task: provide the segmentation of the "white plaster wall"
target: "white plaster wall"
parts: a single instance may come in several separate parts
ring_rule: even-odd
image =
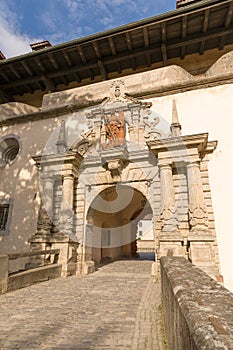
[[[143,220],[143,219],[139,221],[138,226],[138,230],[137,232],[138,236],[136,237],[141,237],[141,240],[152,240],[154,239],[153,234],[153,224],[152,220]],[[139,236],[139,231],[142,231],[142,236]],[[141,222],[141,227],[140,225]]]
[[[13,199],[13,204],[9,235],[0,237],[0,253],[16,253],[28,250],[29,246],[28,239],[36,232],[37,224],[37,217],[40,200],[39,191],[39,183],[38,170],[35,165],[35,163],[31,157],[42,153],[45,146],[51,134],[62,121],[57,118],[52,119],[41,120],[2,127],[0,131],[2,137],[9,135],[14,135],[19,138],[22,146],[20,153],[14,163],[0,168],[0,199],[7,196]],[[20,258],[17,263],[21,264]]]
[[[233,292],[233,194],[233,84],[228,84],[216,87],[203,89],[181,93],[174,95],[152,99],[153,105],[153,110],[160,114],[166,121],[171,122],[172,114],[172,100],[175,99],[177,103],[177,107],[183,135],[205,132],[209,132],[209,141],[218,140],[218,145],[209,163],[209,171],[211,191],[216,224],[216,230],[220,256],[220,260],[225,286]]]

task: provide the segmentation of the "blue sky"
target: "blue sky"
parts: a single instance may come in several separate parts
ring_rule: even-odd
[[[15,56],[31,51],[29,44],[44,40],[49,40],[53,45],[108,29],[162,13],[175,9],[176,0],[0,0],[0,50],[4,53],[7,58]]]

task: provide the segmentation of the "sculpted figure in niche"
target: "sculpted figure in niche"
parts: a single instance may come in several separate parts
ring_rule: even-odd
[[[103,148],[112,148],[117,146],[121,146],[125,144],[125,128],[124,115],[123,111],[120,111],[118,115],[112,114],[109,116],[105,117],[105,126],[106,138],[106,142],[103,146]]]

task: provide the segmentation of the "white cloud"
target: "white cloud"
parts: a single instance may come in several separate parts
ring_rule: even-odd
[[[30,44],[42,40],[48,40],[54,45],[59,43],[88,35],[135,21],[136,20],[151,16],[163,10],[165,6],[164,0],[147,0],[145,3],[140,0],[46,0],[10,0],[0,0],[0,50],[8,57],[19,55],[30,51]],[[174,3],[174,0],[166,0],[166,4]]]
[[[32,41],[27,38],[28,37],[18,35],[13,32],[11,32],[7,24],[2,22],[2,20],[0,17],[0,50],[3,52],[5,56],[10,57],[22,54],[27,52],[30,51],[29,43]]]
[[[60,39],[68,40],[102,31],[135,21],[144,17],[154,15],[157,4],[155,0],[147,0],[146,4],[140,0],[59,0],[59,3],[63,5],[67,12],[67,20],[65,26],[62,27],[63,35],[60,35]],[[60,14],[58,11],[55,15],[54,11],[52,15],[57,17],[56,23],[61,22]],[[156,0],[160,2],[165,0]],[[170,2],[175,0],[166,0]],[[57,34],[61,31],[58,29]]]
[[[98,31],[104,30],[113,27],[121,25],[128,22],[126,18],[131,16],[136,13],[141,14],[141,10],[133,0],[76,0],[61,0],[63,4],[67,9],[70,22],[64,29],[67,33],[67,29],[72,26],[72,33],[75,33],[75,28],[78,24],[82,29],[81,35],[86,35],[91,33],[84,30],[87,28],[92,29],[92,33]]]
[[[30,47],[29,44],[37,40],[35,40],[25,35],[23,35],[17,32],[18,28],[17,21],[17,17],[15,13],[9,9],[8,5],[5,1],[1,1],[0,6],[0,49],[7,58],[25,53],[30,51]]]

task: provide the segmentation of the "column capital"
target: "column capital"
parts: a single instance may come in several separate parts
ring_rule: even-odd
[[[63,174],[63,179],[66,178],[74,179],[75,177],[75,175],[71,173],[67,173]]]
[[[42,172],[40,175],[41,180],[45,182],[54,182],[54,178],[53,174],[47,174]]]
[[[187,162],[186,164],[187,168],[196,167],[200,168],[200,160],[198,160],[191,162]]]
[[[158,164],[161,171],[162,170],[167,169],[171,170],[172,168],[172,164],[170,163],[160,163]]]

